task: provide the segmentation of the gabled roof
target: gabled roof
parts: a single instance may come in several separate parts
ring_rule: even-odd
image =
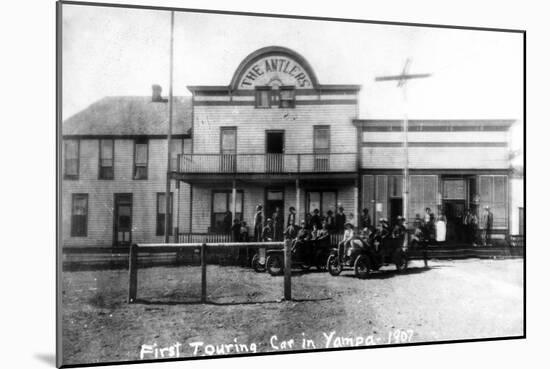
[[[67,119],[63,122],[62,131],[63,136],[69,135],[98,136],[113,135],[117,136],[152,135],[167,135],[168,125],[169,104],[165,102],[152,102],[150,96],[113,96],[103,98]],[[189,134],[192,121],[192,106],[191,97],[174,97],[172,134],[176,135]]]

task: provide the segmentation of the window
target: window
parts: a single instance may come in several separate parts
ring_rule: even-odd
[[[320,215],[325,216],[329,210],[333,212],[333,215],[336,214],[336,207],[337,195],[335,191],[307,191],[307,204],[308,202],[307,210],[311,215],[316,208],[320,211]]]
[[[314,153],[328,153],[330,149],[330,126],[314,126]]]
[[[408,219],[414,219],[416,214],[419,214],[422,218],[425,213],[425,208],[429,207],[434,214],[437,215],[438,209],[438,193],[437,176],[433,175],[410,175],[409,180],[409,202]]]
[[[271,106],[271,87],[267,86],[263,86],[265,87],[256,87],[255,104],[256,108],[270,108]]]
[[[294,108],[295,106],[295,88],[292,86],[281,86],[279,89],[279,107],[282,108]]]
[[[390,175],[392,176],[388,176],[389,186],[389,197],[394,198],[401,198],[403,194],[403,176],[401,175]]]
[[[232,213],[232,202],[233,198],[231,189],[226,191],[214,191],[212,194],[212,215],[211,230],[214,232],[225,233],[229,234],[232,220],[228,216],[228,211]],[[242,220],[243,206],[243,191],[236,191],[236,210],[235,219],[239,219]]]
[[[157,193],[157,211],[156,234],[157,236],[161,236],[165,235],[166,203],[165,198],[166,200],[166,193]],[[172,235],[173,218],[172,213],[173,215],[173,195],[174,194],[170,193],[170,198],[168,219],[169,231],[169,235]]]
[[[64,143],[64,158],[65,178],[74,179],[78,179],[79,173],[79,140],[65,140]]]
[[[88,204],[88,194],[73,194],[72,197],[71,225],[71,237],[87,237],[87,226]]]
[[[99,142],[99,153],[100,157],[99,162],[99,179],[114,179],[114,140],[110,139],[100,139]]]
[[[324,172],[329,171],[330,167],[330,158],[329,154],[330,150],[330,126],[314,126],[314,140],[313,144],[314,150],[314,170],[320,172]]]
[[[147,139],[135,139],[134,162],[134,179],[138,180],[143,179],[147,179],[148,154],[148,143]]]
[[[178,155],[182,154],[183,152],[183,140],[181,139],[173,139],[171,140],[170,161],[170,170],[173,171],[178,171]]]
[[[221,151],[220,172],[234,172],[236,168],[236,155],[237,135],[237,131],[235,127],[221,127],[220,149]]]
[[[480,175],[479,180],[480,201],[479,214],[481,220],[485,206],[488,206],[493,214],[493,228],[502,228],[506,227],[508,222],[507,211],[507,183],[508,177],[505,175]]]

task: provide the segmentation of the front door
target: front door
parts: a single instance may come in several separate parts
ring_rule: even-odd
[[[466,208],[465,200],[444,200],[443,203],[444,213],[447,220],[447,226],[446,239],[451,242],[462,242],[466,241],[465,236],[466,229],[464,229],[462,222],[463,218]]]
[[[284,171],[284,131],[266,131],[266,171],[272,173],[279,173]]]
[[[115,202],[114,211],[114,244],[118,246],[125,246],[131,244],[132,212],[132,194],[115,194],[114,204]]]
[[[402,198],[391,198],[389,201],[390,208],[389,210],[390,216],[390,220],[391,224],[396,224],[398,215],[399,216],[403,216],[403,203]]]

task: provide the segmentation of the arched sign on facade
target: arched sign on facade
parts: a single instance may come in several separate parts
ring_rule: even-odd
[[[274,87],[285,86],[293,86],[298,89],[311,89],[317,87],[317,80],[311,68],[305,59],[297,53],[287,48],[273,46],[260,49],[246,57],[236,71],[231,84],[232,89],[253,89],[259,86],[270,86]]]

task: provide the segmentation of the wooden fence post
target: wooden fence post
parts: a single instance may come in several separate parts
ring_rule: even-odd
[[[204,303],[206,302],[206,295],[207,281],[206,276],[207,278],[206,269],[206,245],[204,242],[201,246],[201,254],[200,252],[201,260],[201,302]]]
[[[291,293],[291,269],[292,265],[291,258],[292,239],[285,239],[284,244],[284,300],[292,300]]]
[[[138,267],[137,263],[138,257],[138,246],[135,244],[131,244],[129,251],[129,284],[128,303],[132,303],[135,302],[137,294],[137,277]]]

